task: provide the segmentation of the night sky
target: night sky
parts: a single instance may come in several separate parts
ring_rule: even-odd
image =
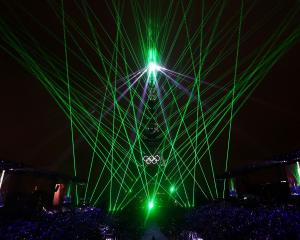
[[[24,163],[36,167],[71,174],[71,138],[68,120],[52,98],[38,80],[29,73],[18,63],[4,51],[0,50],[1,73],[0,104],[1,113],[0,118],[0,159]],[[237,115],[233,122],[232,139],[232,146],[230,164],[231,168],[253,162],[268,160],[274,155],[300,149],[300,130],[299,91],[300,87],[299,68],[300,41],[297,42],[273,67],[256,90],[248,102]],[[244,30],[249,26],[262,20],[266,12],[277,2],[281,2],[281,7],[274,15],[272,21],[265,26],[265,30],[273,30],[284,17],[289,10],[297,5],[297,1],[264,1],[256,8],[246,24]],[[38,27],[33,26],[30,19],[22,15],[21,10],[13,7],[18,5],[18,1],[1,1],[1,18],[9,22],[13,15],[5,9],[12,8],[21,20],[27,25],[31,27],[30,32],[45,44],[56,51],[59,56],[63,56],[61,46],[52,45],[52,40],[45,35],[41,34]],[[61,26],[46,1],[21,1],[19,2],[44,24],[50,27],[62,37]],[[89,1],[92,6],[109,29],[112,21],[106,8],[102,1]],[[255,48],[255,44],[264,38],[264,29],[255,34],[244,52],[250,51]],[[84,142],[77,149],[78,157],[82,162],[88,155]],[[75,4],[71,1],[66,1],[66,11],[73,16],[77,14]],[[237,3],[231,3],[225,12],[224,19],[234,12],[238,11]],[[225,149],[212,153],[216,158],[224,157]],[[300,27],[300,14],[294,22],[291,28]],[[13,23],[13,31],[18,31],[19,26]],[[6,46],[1,40],[0,45]],[[129,32],[132,25],[128,25]],[[196,0],[195,7],[199,4]],[[197,14],[196,8],[193,13]],[[225,142],[220,144],[225,146]]]

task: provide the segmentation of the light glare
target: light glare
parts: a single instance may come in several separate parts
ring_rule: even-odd
[[[170,187],[170,191],[172,194],[175,190],[175,187],[173,186]]]
[[[150,62],[148,66],[148,69],[150,73],[152,72],[159,71],[161,68],[159,65],[154,62]]]
[[[153,200],[152,202],[151,200],[148,204],[149,211],[150,210],[154,207],[154,205]]]

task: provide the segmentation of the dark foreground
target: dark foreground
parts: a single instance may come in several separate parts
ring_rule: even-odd
[[[156,211],[162,214],[154,214],[146,219],[142,219],[141,216],[129,214],[131,211],[115,214],[108,214],[100,209],[86,208],[63,209],[66,211],[48,211],[44,210],[38,213],[25,214],[23,213],[10,213],[2,210],[0,220],[0,239],[16,239],[29,240],[47,239],[52,240],[65,239],[119,239],[123,240],[146,239],[184,239],[211,239],[215,240],[220,239],[300,239],[300,210],[294,205],[281,205],[245,204],[245,202],[234,202],[223,201],[209,203],[198,208],[186,210],[180,209],[165,210],[163,209]]]

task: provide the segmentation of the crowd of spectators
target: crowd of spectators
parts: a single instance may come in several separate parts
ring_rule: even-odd
[[[215,201],[193,209],[181,215],[178,219],[174,219],[166,222],[161,230],[170,239],[183,240],[202,239],[206,240],[233,239],[267,239],[269,240],[274,239],[287,240],[300,239],[300,210],[295,205],[273,204],[266,205],[264,204],[248,205],[243,202],[221,201]],[[146,229],[142,228],[143,224],[135,217],[131,219],[128,214],[110,216],[101,209],[84,207],[84,208],[61,209],[58,211],[48,211],[44,210],[39,213],[28,217],[23,216],[8,218],[5,214],[0,216],[0,239],[13,239],[34,240],[45,239],[54,240],[62,239],[66,240],[77,239],[114,239],[128,240],[141,239],[143,233]]]
[[[4,215],[1,216],[0,221],[1,226],[0,229],[0,239],[7,239],[12,240],[16,239],[29,240],[40,240],[45,239],[52,240],[65,239],[63,240],[86,239],[105,239],[106,236],[112,235],[114,230],[107,224],[111,222],[111,220],[101,209],[87,208],[77,208],[64,211],[43,211],[36,215],[28,217],[22,216],[18,218],[10,218]]]
[[[193,232],[198,233],[201,238],[206,240],[211,239],[215,240],[222,239],[270,239],[287,240],[300,239],[300,211],[297,207],[289,205],[265,205],[259,204],[256,206],[249,206],[238,203],[234,203],[226,201],[222,201],[220,202],[214,202],[192,210],[186,215],[185,222],[185,228],[184,233]]]

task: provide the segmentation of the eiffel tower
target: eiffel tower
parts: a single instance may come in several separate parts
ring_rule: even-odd
[[[147,91],[147,98],[145,102],[145,117],[144,121],[145,125],[144,129],[142,133],[142,139],[144,147],[144,161],[149,165],[154,165],[160,163],[161,158],[160,151],[159,147],[162,141],[162,134],[160,125],[157,118],[159,111],[159,102],[157,90],[154,82],[150,82]]]

